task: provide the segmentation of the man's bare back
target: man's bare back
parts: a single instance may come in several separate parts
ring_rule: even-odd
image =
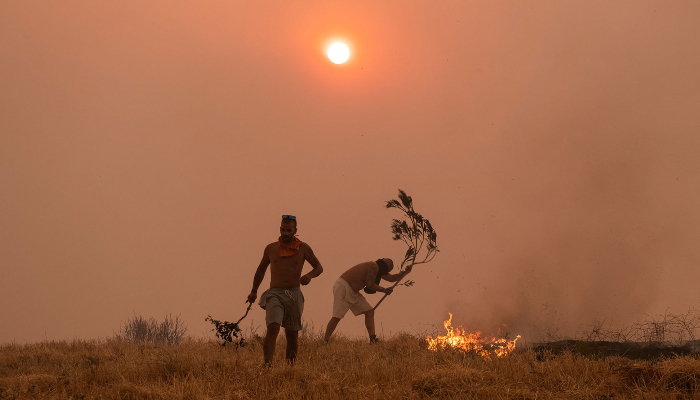
[[[407,266],[402,272],[392,274],[388,272],[393,269],[394,263],[390,258],[383,258],[376,261],[364,262],[356,265],[345,271],[336,282],[333,287],[333,315],[327,325],[324,338],[327,343],[338,324],[349,309],[356,315],[365,314],[365,323],[370,339],[370,343],[376,343],[377,339],[375,334],[374,315],[374,309],[360,292],[361,289],[366,288],[367,293],[381,292],[389,296],[393,291],[393,286],[385,288],[378,285],[379,278],[388,282],[395,282],[399,281],[412,270],[412,265]]]
[[[377,263],[373,261],[369,261],[358,264],[344,272],[340,277],[342,279],[346,281],[352,288],[356,292],[358,292],[371,282],[373,282],[378,272],[378,267]]]

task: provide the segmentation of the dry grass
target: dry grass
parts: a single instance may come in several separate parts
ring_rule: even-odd
[[[426,349],[423,339],[409,335],[400,335],[376,345],[340,338],[327,345],[315,338],[301,338],[298,365],[291,367],[284,365],[284,339],[280,339],[274,369],[262,370],[262,348],[259,340],[251,340],[246,348],[221,347],[213,341],[187,340],[173,346],[115,340],[99,341],[51,342],[23,345],[6,344],[0,346],[0,399],[93,399],[260,399],[264,398],[353,399],[416,399],[429,398],[462,399],[474,398],[555,399],[652,398],[700,398],[700,359],[698,355],[642,362],[616,357],[593,359],[567,352],[558,355],[521,351],[505,358],[491,361],[457,351],[430,352]]]

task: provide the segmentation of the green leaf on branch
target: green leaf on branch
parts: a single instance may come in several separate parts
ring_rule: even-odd
[[[399,198],[404,206],[408,209],[412,209],[412,198],[409,196],[403,191],[399,189]]]
[[[393,200],[393,199],[386,202],[386,208],[398,208],[400,207],[400,203],[396,200]]]

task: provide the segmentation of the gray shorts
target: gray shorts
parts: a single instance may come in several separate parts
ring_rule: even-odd
[[[302,329],[301,318],[304,306],[304,297],[300,289],[300,287],[286,289],[280,288],[271,288],[262,293],[260,297],[259,304],[266,312],[266,325],[273,323],[279,324],[286,329],[298,331]]]

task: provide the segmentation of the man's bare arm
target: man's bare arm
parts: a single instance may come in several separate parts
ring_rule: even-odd
[[[378,285],[374,282],[373,281],[366,285],[367,288],[376,292],[382,292],[390,295],[393,290],[392,288],[384,288]]]
[[[393,274],[388,274],[383,276],[382,279],[387,281],[390,282],[396,282],[400,280],[412,270],[412,266],[410,265],[408,266],[407,266],[405,270],[399,273]]]
[[[374,282],[379,271],[378,266],[376,263],[372,262],[369,266],[367,270],[367,272],[364,278],[364,282],[365,286],[371,289],[371,286]]]
[[[247,301],[251,303],[254,302],[257,297],[257,291],[264,278],[265,274],[270,263],[270,261],[266,247],[263,257],[258,267],[254,276],[253,285],[251,292],[248,296],[248,300]]]
[[[323,272],[323,268],[319,260],[318,260],[310,246],[306,245],[305,260],[311,265],[313,269],[309,272],[300,278],[300,283],[303,285],[307,285],[310,281],[312,279],[318,276]]]
[[[365,287],[376,292],[381,292],[391,294],[392,288],[384,288],[376,284],[375,280],[379,270],[376,263],[372,263],[369,267],[367,273],[365,277]]]
[[[383,276],[382,279],[389,282],[395,282],[399,280],[403,275],[400,273],[396,274],[388,274]]]

